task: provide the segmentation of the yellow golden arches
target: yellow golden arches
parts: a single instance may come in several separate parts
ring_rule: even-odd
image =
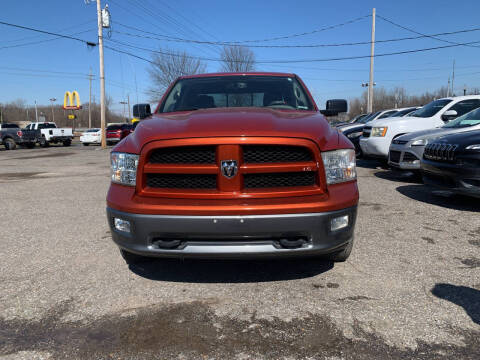
[[[63,108],[66,109],[77,110],[82,108],[80,99],[79,94],[76,90],[72,92],[66,91],[64,97],[64,104]]]

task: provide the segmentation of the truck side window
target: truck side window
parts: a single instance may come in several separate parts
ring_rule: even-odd
[[[467,100],[461,101],[455,104],[448,109],[449,110],[453,110],[457,111],[457,116],[460,116],[465,114],[470,111],[480,107],[480,99],[469,99],[471,100]]]
[[[168,96],[164,105],[163,113],[164,112],[170,112],[175,110],[178,106],[180,100],[182,96],[182,86],[181,81],[174,86],[174,87],[171,92],[174,96]]]

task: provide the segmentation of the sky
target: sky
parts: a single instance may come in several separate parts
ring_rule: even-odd
[[[149,50],[184,50],[193,56],[205,58],[208,72],[218,72],[221,46],[186,43],[145,38],[166,36],[205,41],[228,42],[286,37],[278,40],[248,42],[252,45],[282,45],[340,44],[371,41],[371,9],[376,8],[376,41],[418,36],[384,20],[380,16],[402,26],[424,34],[435,34],[479,27],[480,1],[411,0],[395,1],[339,0],[335,1],[315,0],[290,1],[282,0],[245,1],[205,0],[200,1],[184,0],[102,0],[102,7],[108,4],[111,15],[111,29],[105,35],[105,45],[151,60],[153,52],[132,48],[131,45]],[[92,83],[92,96],[99,102],[99,62],[98,47],[88,48],[84,43],[6,26],[0,24],[0,104],[23,98],[29,104],[50,104],[49,99],[56,98],[56,104],[62,104],[65,91],[77,90],[83,103],[88,102],[89,92],[88,74],[90,70],[96,76]],[[360,86],[369,80],[369,58],[331,61],[310,61],[357,56],[369,56],[370,44],[363,45],[307,48],[278,48],[252,47],[258,62],[256,70],[296,73],[303,79],[320,107],[330,98],[355,98],[365,90]],[[478,46],[459,46],[429,51],[375,58],[374,80],[377,87],[393,88],[397,86],[405,87],[409,94],[419,94],[446,86],[455,59],[455,75],[454,90],[457,95],[463,93],[463,88],[480,87],[480,30],[452,35],[441,35],[442,39],[456,43],[479,41]],[[73,36],[93,42],[97,42],[96,3],[85,4],[84,0],[7,1],[3,0],[0,21]],[[125,106],[119,103],[130,97],[131,104],[149,101],[146,92],[152,85],[148,71],[151,64],[135,57],[105,49],[106,93],[112,98],[114,111],[122,113]],[[375,44],[375,53],[380,54],[450,45],[429,37],[425,38]],[[156,35],[137,31],[125,26],[133,27]],[[291,60],[304,62],[278,63]]]

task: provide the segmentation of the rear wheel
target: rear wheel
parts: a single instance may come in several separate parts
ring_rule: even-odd
[[[71,144],[71,140],[67,140],[63,141],[63,146],[70,146]]]
[[[42,137],[40,140],[40,146],[44,148],[45,148],[49,146],[49,142],[44,138],[46,137]]]
[[[326,258],[334,262],[343,262],[347,260],[351,253],[352,252],[354,240],[352,238],[346,247],[340,251],[327,255]]]
[[[10,138],[8,138],[4,140],[4,145],[6,150],[14,150],[16,148],[16,144],[14,140]]]
[[[139,255],[132,253],[122,249],[120,249],[121,256],[122,256],[125,261],[128,265],[133,265],[145,262],[149,260],[149,258]]]

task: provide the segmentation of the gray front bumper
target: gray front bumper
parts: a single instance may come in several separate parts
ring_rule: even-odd
[[[410,146],[394,144],[392,143],[389,149],[389,153],[388,164],[393,167],[404,170],[420,170],[420,162],[423,156],[424,146],[414,146],[410,147]],[[390,155],[390,151],[397,151],[401,153],[399,162],[395,162],[391,160]],[[418,158],[418,160],[414,162],[412,161],[404,161],[405,155],[406,153],[410,153]]]
[[[119,211],[107,207],[107,216],[113,240],[121,248],[133,253],[148,256],[167,257],[234,258],[272,257],[283,256],[309,256],[326,254],[340,250],[352,240],[357,210],[357,206],[332,212],[300,214],[233,216],[178,216],[133,214]],[[301,247],[293,249],[288,249],[280,246],[278,240],[284,238],[300,238],[306,238],[307,243]],[[349,215],[349,223],[347,227],[336,231],[330,231],[331,219],[344,215]],[[159,248],[156,244],[157,239],[182,239],[182,244],[178,248],[172,249]],[[114,227],[114,217],[130,221],[131,225],[131,233],[119,231]]]

